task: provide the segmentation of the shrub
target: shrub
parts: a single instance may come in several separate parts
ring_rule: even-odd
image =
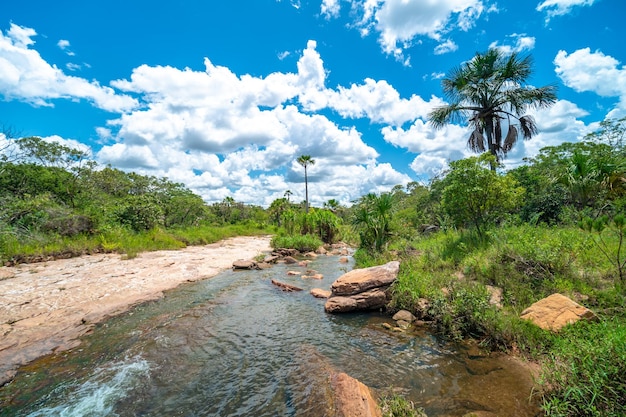
[[[289,248],[296,249],[301,252],[305,252],[314,251],[324,244],[317,236],[311,235],[290,235],[284,236],[274,236],[271,241],[270,244],[272,248]]]

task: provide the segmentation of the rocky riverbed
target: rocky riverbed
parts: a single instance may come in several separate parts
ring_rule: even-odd
[[[80,343],[79,338],[90,331],[94,325],[107,318],[121,313],[140,303],[162,297],[164,291],[174,288],[182,283],[196,281],[211,277],[231,267],[234,260],[249,259],[270,250],[270,236],[257,237],[238,237],[203,246],[195,246],[173,251],[160,251],[141,253],[136,258],[124,260],[119,254],[101,254],[0,268],[0,386],[12,379],[18,367],[46,354],[75,347]]]

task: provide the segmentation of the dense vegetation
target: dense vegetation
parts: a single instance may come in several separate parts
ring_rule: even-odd
[[[473,338],[486,348],[522,354],[543,364],[541,399],[546,414],[552,416],[626,416],[626,244],[624,240],[626,231],[626,119],[603,121],[600,129],[580,142],[544,148],[524,165],[506,172],[492,169],[497,162],[491,153],[450,163],[450,169],[428,185],[410,184],[406,187],[396,187],[388,195],[363,197],[353,209],[354,219],[363,227],[361,245],[355,256],[360,266],[378,264],[394,258],[402,260],[400,275],[394,289],[393,308],[406,308],[429,319],[441,334],[451,338]],[[548,332],[518,317],[532,303],[556,292],[566,295],[594,311],[600,320],[570,325],[558,333]],[[502,289],[501,306],[492,305],[487,285]],[[386,200],[384,221],[380,211],[365,209],[377,207],[376,200]],[[367,221],[361,210],[378,214],[378,221]]]

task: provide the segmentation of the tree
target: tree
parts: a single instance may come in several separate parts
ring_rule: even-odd
[[[355,209],[352,223],[359,232],[360,242],[360,247],[371,251],[380,252],[384,249],[392,236],[392,219],[395,208],[394,205],[394,196],[390,193],[384,193],[380,195],[370,193],[360,198]]]
[[[517,207],[521,201],[524,191],[510,175],[500,175],[487,167],[496,165],[495,157],[486,153],[478,157],[472,157],[450,163],[451,169],[443,181],[445,185],[442,194],[442,205],[445,212],[460,226],[470,223],[474,226],[479,236],[483,237],[484,227],[501,219],[503,215]]]
[[[532,60],[530,56],[521,56],[516,53],[508,55],[493,47],[483,54],[479,53],[470,61],[451,70],[442,81],[442,88],[450,104],[435,108],[429,115],[430,123],[436,128],[442,128],[449,123],[457,121],[467,121],[472,129],[467,143],[471,150],[478,153],[488,151],[495,157],[497,162],[511,150],[517,141],[520,129],[524,139],[529,139],[537,133],[538,129],[532,116],[524,114],[528,109],[549,107],[556,102],[556,86],[550,85],[538,88],[524,85],[532,72]],[[508,125],[508,131],[504,139],[502,133],[503,127]]]
[[[294,193],[290,190],[286,190],[284,194],[285,199],[286,197],[287,203],[290,203],[290,196],[294,195],[292,194]]]
[[[308,185],[307,166],[315,164],[315,160],[309,155],[302,155],[297,158],[297,162],[304,167],[305,173],[305,213],[308,213],[309,206],[308,191]]]

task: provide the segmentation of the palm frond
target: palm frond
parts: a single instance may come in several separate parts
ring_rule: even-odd
[[[538,133],[538,129],[533,117],[529,115],[526,115],[519,118],[520,125],[521,131],[522,129],[523,138],[526,140],[531,138]]]
[[[476,127],[472,132],[468,140],[468,148],[474,152],[481,153],[486,150],[485,145],[485,139],[479,127]]]
[[[509,128],[507,135],[504,141],[504,143],[502,149],[505,154],[509,152],[513,147],[517,141],[518,136],[518,132],[517,128],[513,125],[510,125]]]

